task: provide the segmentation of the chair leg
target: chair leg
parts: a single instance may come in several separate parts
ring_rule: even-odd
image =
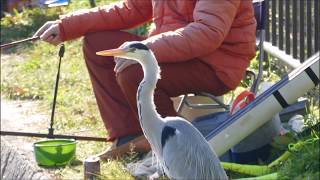
[[[181,100],[180,101],[178,106],[176,110],[178,114],[180,114],[182,110],[182,109],[185,104],[187,97],[187,95],[183,95]]]

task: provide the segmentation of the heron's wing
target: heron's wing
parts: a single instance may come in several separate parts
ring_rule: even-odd
[[[219,159],[205,139],[197,129],[190,123],[182,119],[173,120],[167,121],[166,126],[168,126],[176,129],[175,135],[170,137],[163,148],[163,155],[164,165],[168,170],[170,176],[175,179],[226,179],[227,177],[224,170],[221,167]]]

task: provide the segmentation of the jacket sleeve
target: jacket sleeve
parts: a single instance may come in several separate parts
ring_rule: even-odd
[[[172,31],[165,32],[148,38],[144,42],[154,53],[159,62],[170,62],[185,61],[194,58],[204,56],[216,50],[222,43],[229,31],[240,3],[240,0],[198,0],[193,13],[194,22],[190,23],[185,27]]]
[[[128,29],[141,24],[152,19],[152,7],[151,0],[126,0],[113,4],[94,8],[87,10],[82,10],[71,13],[64,16],[60,17],[61,22],[59,24],[61,35],[62,40],[64,41],[77,38],[89,32],[93,32],[105,30],[111,30]]]

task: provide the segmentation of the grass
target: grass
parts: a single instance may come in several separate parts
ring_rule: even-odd
[[[53,46],[39,41],[39,42],[25,44],[6,51],[2,51],[1,66],[1,88],[2,98],[14,100],[37,100],[41,102],[40,108],[45,112],[50,113],[52,104],[54,84],[57,71],[58,59],[58,47]],[[105,129],[98,111],[88,74],[83,60],[81,46],[81,39],[65,42],[66,50],[65,56],[62,61],[61,72],[54,127],[57,133],[70,134],[78,132],[78,134],[82,135],[106,137]],[[55,19],[61,14],[84,8],[89,8],[89,1],[73,1],[68,7],[56,8],[45,10],[39,9],[25,10],[21,13],[17,13],[1,20],[1,43],[4,43],[29,37],[46,21]],[[293,155],[276,170],[279,172],[279,179],[317,179],[319,176],[319,143],[309,144],[293,153]],[[110,144],[95,142],[79,142],[77,152],[77,160],[65,168],[49,170],[54,174],[61,179],[83,179],[83,170],[82,161],[90,155],[95,154],[107,148]],[[101,179],[134,179],[124,168],[124,164],[136,160],[136,156],[133,152],[131,155],[118,160],[102,162],[101,167],[102,174]],[[305,141],[312,138],[319,138],[319,129],[312,127],[319,122],[319,104],[314,104],[310,106],[308,115],[304,118],[306,123],[311,127],[309,131],[301,135],[292,134],[292,143],[297,143]],[[274,64],[265,64],[264,81],[272,81],[279,80],[283,73],[275,70]],[[131,30],[130,31],[137,34],[145,34],[147,30],[148,24],[143,27]],[[279,152],[283,152],[287,148],[287,144],[281,148],[275,151],[275,155],[279,155]],[[111,0],[97,0],[97,4],[106,4],[112,2]],[[257,61],[251,62],[251,69],[257,69]],[[234,178],[243,177],[243,175],[235,175]],[[243,86],[249,83],[244,81]],[[317,89],[310,92],[317,92]]]
[[[298,179],[320,179],[320,163],[319,158],[320,158],[319,154],[320,150],[319,146],[320,144],[320,132],[319,105],[312,104],[309,109],[308,114],[304,117],[304,121],[308,128],[301,133],[297,134],[292,134],[295,140],[295,144],[297,148],[293,148],[289,145],[288,149],[292,153],[292,157],[287,160],[279,170],[279,174],[281,178],[285,180]]]
[[[305,143],[300,149],[296,150],[292,150],[292,156],[283,166],[280,170],[279,172],[281,179],[287,180],[296,179],[319,179],[320,177],[320,173],[319,169],[320,165],[319,160],[319,139],[312,141],[307,141],[310,140],[310,139],[303,141],[298,142],[301,143]],[[305,173],[300,173],[303,172]]]

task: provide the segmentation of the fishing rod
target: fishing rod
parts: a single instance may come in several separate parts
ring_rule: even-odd
[[[106,138],[98,137],[79,136],[71,135],[65,135],[53,134],[47,133],[49,134],[39,133],[24,132],[10,131],[0,131],[0,135],[3,136],[19,136],[32,137],[36,137],[51,138],[58,138],[73,139],[77,140],[92,141],[97,141],[106,142]]]
[[[3,48],[5,48],[11,47],[22,43],[33,41],[39,40],[41,38],[38,36],[34,36],[36,37],[32,37],[21,40],[15,41],[10,43],[2,44],[0,46],[1,50]]]

